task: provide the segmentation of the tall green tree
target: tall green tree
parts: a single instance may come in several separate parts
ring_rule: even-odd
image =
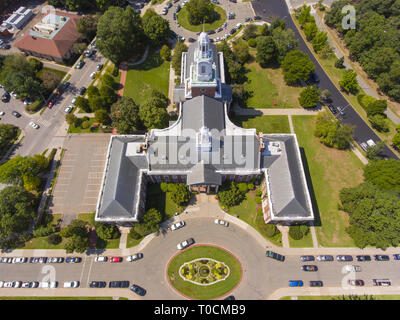
[[[215,10],[213,5],[210,0],[190,0],[187,4],[185,9],[186,9],[188,16],[188,21],[193,25],[198,25],[202,23],[210,23],[214,21],[218,18],[218,14]]]
[[[156,45],[158,45],[164,41],[170,36],[170,32],[169,21],[156,14],[155,15],[151,15],[147,17],[143,17],[143,29],[146,36]],[[145,12],[147,13],[150,9]]]
[[[257,47],[256,61],[263,67],[265,67],[272,63],[275,63],[277,60],[278,51],[274,40],[272,36],[263,36],[257,38]]]
[[[168,113],[165,108],[164,102],[160,99],[156,97],[153,97],[139,108],[139,117],[148,130],[158,128],[160,129],[168,126],[169,117]]]
[[[172,59],[172,66],[175,71],[176,76],[180,76],[181,72],[181,65],[182,53],[187,51],[189,49],[188,48],[184,43],[179,40],[178,40],[174,49],[174,51]]]
[[[355,93],[358,91],[359,87],[357,79],[357,75],[355,71],[351,70],[348,70],[343,76],[341,80],[339,82],[340,87],[344,90],[348,92]]]
[[[100,15],[86,15],[80,19],[77,23],[77,25],[76,30],[81,34],[82,38],[86,39],[90,41],[95,37],[97,30],[97,26]]]
[[[315,67],[308,55],[304,53],[299,50],[292,50],[286,55],[282,62],[281,67],[282,67],[285,81],[288,85],[292,85],[299,84],[303,80],[307,80],[311,72],[315,71]]]
[[[289,51],[297,49],[299,45],[299,41],[296,38],[294,33],[292,29],[288,29],[276,28],[272,30],[272,36],[274,40],[275,44],[277,48],[277,59],[280,64],[283,60],[286,55]]]
[[[320,97],[321,91],[315,86],[307,86],[306,88],[302,90],[298,99],[301,106],[305,108],[312,108],[316,107],[318,102],[320,101]]]
[[[141,128],[141,124],[139,116],[139,107],[137,106],[132,98],[124,96],[119,100],[111,106],[111,113],[112,125],[117,128],[119,134],[131,134]]]
[[[375,185],[381,189],[387,191],[391,191],[397,194],[400,194],[400,161],[395,159],[391,159],[387,160],[382,160],[369,162],[367,166],[364,167],[364,175],[365,181],[369,182]]]

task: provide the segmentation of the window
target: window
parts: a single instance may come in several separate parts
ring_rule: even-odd
[[[202,74],[206,73],[206,69],[205,66],[201,66],[201,72]]]

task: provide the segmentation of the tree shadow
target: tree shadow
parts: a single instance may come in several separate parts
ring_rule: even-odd
[[[159,53],[157,53],[153,51],[154,52],[149,52],[149,53],[146,60],[142,63],[138,65],[129,67],[128,70],[133,70],[146,71],[151,70],[160,66],[164,63],[164,60],[160,57]]]

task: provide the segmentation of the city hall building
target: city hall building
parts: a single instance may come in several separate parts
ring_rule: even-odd
[[[147,184],[164,182],[175,183],[186,183],[192,191],[215,194],[224,181],[248,182],[255,178],[262,178],[262,206],[265,222],[298,222],[313,221],[314,216],[296,135],[292,134],[267,134],[257,133],[255,129],[244,129],[237,126],[230,121],[228,114],[232,98],[232,88],[225,83],[224,64],[224,57],[209,40],[207,34],[203,32],[182,56],[181,83],[174,88],[174,101],[179,109],[179,116],[176,122],[164,129],[154,129],[143,135],[115,135],[111,136],[95,217],[96,221],[126,225],[139,221],[145,210]]]

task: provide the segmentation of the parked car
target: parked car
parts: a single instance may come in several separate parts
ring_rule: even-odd
[[[211,30],[206,33],[209,35],[217,33],[213,30]]]
[[[190,37],[189,39],[188,37],[188,41],[192,43],[197,41],[196,40],[196,39]]]
[[[62,263],[64,262],[64,258],[62,257],[50,257],[47,262],[48,263]]]
[[[254,15],[254,20],[261,20],[262,19],[261,16],[256,15],[255,17]]]
[[[304,265],[300,268],[304,271],[313,272],[318,271],[318,267],[315,265]]]
[[[220,225],[224,225],[222,226],[228,227],[229,225],[229,223],[223,220],[217,219],[215,219],[214,223]]]
[[[173,14],[173,19],[176,20],[177,20],[177,14],[175,11]]]
[[[400,254],[393,254],[394,261],[395,260],[400,260]]]
[[[67,263],[80,263],[82,260],[82,258],[80,257],[67,257],[65,261]]]
[[[229,297],[228,295],[225,299],[224,297],[224,300],[235,300],[235,296],[231,295]]]
[[[304,255],[306,256],[301,256],[301,261],[305,262],[308,261],[313,261],[315,260],[314,256],[310,255]]]
[[[310,288],[311,287],[321,287],[323,286],[323,282],[321,281],[309,281]]]
[[[94,261],[97,262],[106,262],[108,261],[108,257],[104,256],[99,256],[95,257]]]
[[[348,255],[337,255],[336,258],[337,261],[353,261],[353,260],[352,256]]]
[[[86,87],[81,87],[79,91],[79,93],[82,97],[84,95],[86,91]]]
[[[391,284],[391,280],[387,279],[373,279],[373,285],[376,286],[390,286]]]
[[[390,259],[388,255],[374,255],[375,261],[389,261]]]
[[[10,94],[14,99],[17,99],[18,98],[17,94],[12,91]]]
[[[51,282],[41,282],[40,285],[41,288],[57,288],[58,286],[58,281],[53,281]]]
[[[55,100],[50,100],[47,105],[47,107],[51,109],[53,106],[55,102]]]
[[[28,99],[24,99],[24,103],[23,101],[24,105],[30,105],[34,102],[33,101],[27,98]]]
[[[181,6],[178,4],[176,8],[176,13],[177,13],[181,10]]]
[[[266,251],[266,257],[267,257],[280,261],[284,262],[283,261],[285,260],[285,256],[279,254],[272,251],[268,251],[270,250]]]
[[[364,281],[359,279],[353,280],[355,279],[350,279],[349,281],[348,279],[348,284],[352,285],[353,286],[364,286]]]
[[[111,257],[109,260],[110,263],[121,262],[123,261],[122,257]]]
[[[95,79],[96,75],[96,72],[92,72],[90,75],[90,77],[91,79]]]
[[[30,281],[32,282],[28,282],[28,287],[31,288],[38,288],[39,286],[39,282],[37,281]]]
[[[47,262],[47,257],[31,257],[29,262],[32,263],[37,263],[42,264]]]
[[[178,222],[172,225],[171,228],[172,231],[179,229],[185,226],[185,222],[183,221],[179,221],[181,222]]]
[[[17,257],[12,259],[12,263],[25,263],[29,260],[25,257]]]
[[[9,282],[4,282],[3,287],[4,288],[12,288],[13,286],[13,282],[11,281],[7,281]]]
[[[366,261],[371,261],[371,257],[368,255],[357,255],[356,257],[357,261],[363,261],[361,262]]]
[[[195,242],[193,238],[190,238],[178,244],[177,247],[180,250],[182,250],[191,245]]]
[[[234,32],[238,31],[234,28],[233,27],[230,31],[231,36],[232,35],[236,33]]]
[[[330,111],[331,111],[333,115],[336,115],[337,113],[337,109],[331,104],[329,104],[328,107]]]
[[[69,113],[73,110],[73,106],[71,105],[67,107],[64,111],[67,115]]]
[[[333,256],[329,255],[319,255],[318,257],[317,255],[317,260],[320,261],[332,261],[334,260]]]
[[[85,64],[85,63],[82,59],[81,62],[80,60],[76,66],[77,69],[81,69]]]
[[[64,283],[63,287],[66,288],[75,288],[79,287],[80,283],[79,281],[67,281],[69,282],[64,282]]]
[[[127,261],[130,262],[132,262],[143,258],[143,254],[142,253],[138,253],[127,257]]]
[[[237,30],[242,27],[242,23],[237,23],[235,27],[236,27]]]
[[[103,68],[103,64],[99,64],[96,66],[96,70],[99,71]]]
[[[125,288],[129,287],[129,281],[110,281],[109,284],[109,288]]]
[[[71,100],[71,104],[74,105],[75,105],[76,101],[76,97],[75,97]]]
[[[344,265],[344,270],[348,271],[349,272],[361,272],[361,268],[360,266],[352,265],[346,265],[345,267]]]
[[[245,22],[249,22],[253,20],[254,19],[250,17],[246,17],[245,20]]]
[[[217,28],[216,31],[217,33],[222,31],[224,29],[221,27]]]
[[[29,288],[30,282],[23,282],[21,286],[21,288]]]
[[[299,280],[289,280],[288,284],[289,284],[290,287],[302,287],[303,285],[303,281]]]
[[[146,294],[146,290],[141,287],[137,285],[133,284],[130,288],[130,290],[141,296],[144,296]]]
[[[1,100],[3,101],[1,102],[9,102],[10,98],[10,94],[7,92],[5,92],[2,96]]]
[[[105,288],[107,285],[105,281],[91,281],[89,285],[90,288]]]
[[[14,111],[11,112],[11,114],[17,118],[21,117],[21,114],[18,112],[14,110]]]
[[[35,123],[32,121],[29,122],[29,126],[30,126],[36,129],[39,129],[39,125]]]
[[[316,72],[311,72],[309,77],[311,81],[316,83],[320,82],[320,80]]]
[[[15,281],[12,283],[12,287],[15,288],[20,288],[22,286],[22,282],[20,281]]]

